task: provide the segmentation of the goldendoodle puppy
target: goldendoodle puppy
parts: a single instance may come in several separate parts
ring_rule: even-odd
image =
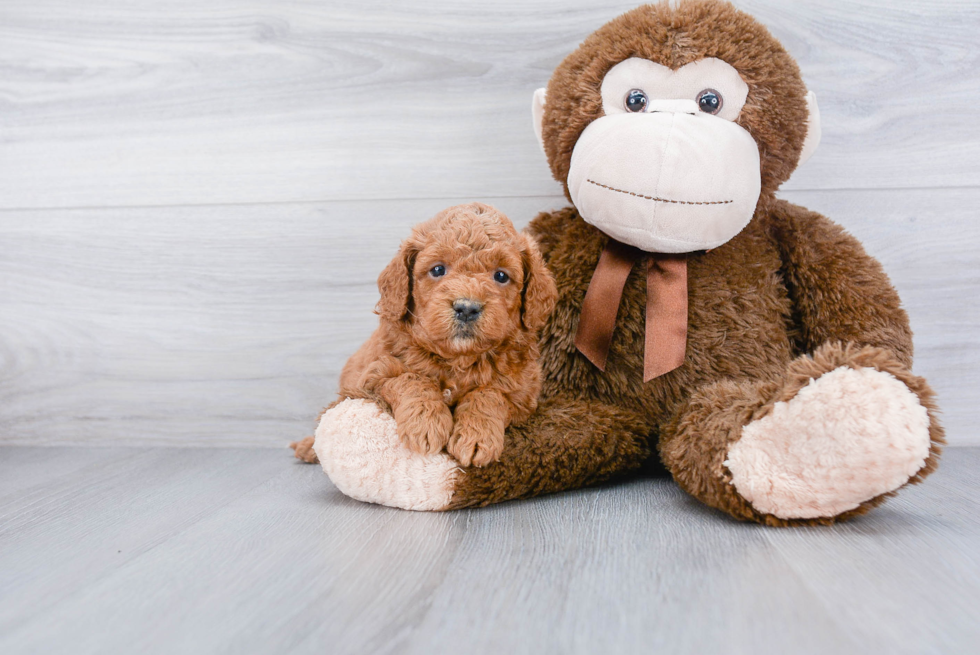
[[[380,326],[342,369],[339,394],[341,398],[369,398],[388,408],[395,419],[399,436],[408,447],[419,453],[436,453],[445,448],[464,466],[483,466],[501,457],[506,426],[526,419],[535,410],[541,386],[538,334],[555,305],[557,295],[555,283],[532,239],[516,231],[508,218],[490,206],[474,203],[449,208],[414,228],[410,237],[402,243],[399,253],[378,277]],[[299,459],[317,461],[312,448],[313,436],[292,445]]]

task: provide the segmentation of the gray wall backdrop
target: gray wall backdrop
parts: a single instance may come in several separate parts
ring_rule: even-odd
[[[635,4],[574,0],[246,1],[5,0],[0,7],[0,443],[276,446],[310,433],[317,410],[332,399],[340,366],[374,326],[375,278],[412,225],[450,204],[478,199],[496,204],[522,225],[536,213],[566,205],[534,139],[529,112],[531,94],[587,33]],[[844,224],[881,260],[904,298],[916,333],[916,369],[937,388],[952,444],[979,444],[980,209],[980,6],[977,2],[748,0],[737,4],[760,18],[799,61],[807,84],[818,94],[824,126],[822,146],[781,193]]]

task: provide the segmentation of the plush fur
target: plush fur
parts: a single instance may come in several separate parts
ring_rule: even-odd
[[[399,436],[413,452],[435,454],[446,448],[463,466],[482,466],[498,459],[504,447],[504,431],[509,424],[523,422],[536,408],[541,386],[541,372],[538,360],[538,333],[553,308],[556,295],[555,283],[532,239],[517,232],[508,218],[488,205],[473,203],[449,208],[416,228],[378,279],[380,325],[368,341],[348,360],[341,374],[339,397],[377,399],[393,413]],[[478,314],[468,321],[459,308],[470,307]],[[297,444],[297,456],[308,452],[309,443]]]
[[[516,446],[497,465],[461,477],[451,508],[541,492],[529,482],[520,484],[528,459],[562,459],[573,464],[548,467],[548,490],[594,482],[639,468],[641,454],[657,449],[665,466],[684,489],[707,503],[740,518],[774,525],[825,523],[860,514],[883,501],[893,491],[890,487],[843,511],[827,511],[824,516],[784,517],[761,511],[740,495],[725,464],[730,446],[740,440],[744,426],[769,414],[777,403],[790,401],[805,385],[840,367],[885,372],[902,382],[928,415],[927,455],[907,477],[917,483],[935,468],[943,435],[932,394],[926,382],[910,373],[912,345],[907,315],[880,265],[846,232],[822,216],[774,198],[775,189],[794,171],[806,133],[806,91],[794,61],[760,24],[724,2],[696,1],[639,7],[599,29],[560,65],[549,82],[543,129],[544,148],[556,178],[564,184],[574,143],[589,122],[602,114],[599,87],[606,71],[629,56],[645,57],[675,68],[702,57],[718,57],[734,66],[750,86],[747,102],[737,121],[758,141],[762,164],[762,192],[752,223],[721,248],[689,255],[689,324],[687,358],[683,367],[643,385],[645,281],[637,269],[627,281],[605,373],[592,366],[573,346],[582,300],[607,237],[581,219],[573,208],[538,216],[529,226],[558,282],[558,305],[541,338],[545,378],[541,413],[513,435],[515,443],[531,442],[546,454],[526,455]],[[555,414],[575,425],[577,452],[545,450]],[[583,401],[602,404],[601,415],[577,409]],[[821,425],[816,418],[814,429],[836,435],[832,424]]]
[[[567,195],[567,179],[572,150],[585,127],[603,114],[599,88],[606,73],[616,64],[631,57],[648,59],[674,69],[706,57],[718,58],[733,66],[749,86],[749,92],[737,123],[747,130],[759,145],[762,171],[762,196],[772,194],[792,173],[798,162],[806,134],[806,90],[795,62],[762,25],[727,3],[694,0],[680,3],[676,8],[667,3],[642,6],[611,21],[589,36],[556,70],[548,84],[543,127],[543,143],[554,177],[563,184]]]
[[[788,401],[775,403],[767,415],[743,426],[741,439],[730,447],[724,466],[732,473],[732,483],[738,493],[760,511],[782,519],[833,516],[856,508],[863,502],[904,485],[923,465],[929,454],[928,413],[905,384],[885,372],[872,369],[841,366],[812,381]]]
[[[370,401],[359,399],[345,402],[321,421],[314,440],[310,437],[310,444],[315,452],[314,463],[318,459],[336,487],[346,495],[357,500],[419,511],[441,509],[452,499],[459,463],[444,452],[424,455],[410,450],[399,437],[394,418]]]
[[[688,254],[689,315],[686,358],[682,366],[644,384],[643,374],[646,280],[640,266],[627,279],[604,372],[594,367],[574,346],[582,302],[608,237],[582,219],[574,207],[539,215],[528,228],[557,282],[557,305],[541,334],[542,398],[539,409],[522,425],[510,427],[500,460],[484,467],[460,470],[452,482],[454,493],[444,509],[475,506],[600,482],[660,461],[682,488],[702,501],[737,518],[776,526],[828,523],[865,513],[907,482],[917,483],[936,468],[943,436],[932,391],[923,379],[911,374],[912,344],[908,318],[883,269],[852,236],[823,216],[775,198],[775,191],[797,165],[806,135],[806,91],[795,62],[763,26],[726,3],[709,0],[682,0],[678,5],[646,5],[617,18],[593,34],[557,68],[548,86],[542,140],[555,178],[565,185],[572,149],[585,127],[601,114],[600,84],[606,71],[628,57],[643,57],[675,68],[703,57],[718,57],[736,68],[750,89],[738,122],[757,141],[761,158],[762,192],[751,221],[737,236],[718,248]],[[814,398],[830,409],[814,411]],[[885,420],[896,409],[903,420]]]

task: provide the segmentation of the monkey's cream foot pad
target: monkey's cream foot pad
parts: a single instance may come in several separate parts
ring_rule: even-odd
[[[726,463],[737,491],[759,511],[785,519],[831,517],[855,508],[866,501],[899,488],[921,469],[930,451],[928,413],[908,387],[890,374],[867,368],[839,367],[812,381],[788,401],[775,403],[769,415],[745,425],[740,440],[730,448]]]
[[[455,460],[446,454],[425,455],[409,450],[398,437],[394,418],[369,401],[361,399],[347,399],[324,414],[315,433],[314,449],[324,470],[337,488],[346,495],[357,500],[411,510],[439,510],[445,508],[452,497],[459,468]]]

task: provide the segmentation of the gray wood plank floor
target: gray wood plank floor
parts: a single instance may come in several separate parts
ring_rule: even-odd
[[[487,508],[443,514],[412,513],[354,502],[336,491],[318,467],[294,463],[283,449],[53,448],[5,447],[0,448],[0,652],[5,653],[395,653],[956,653],[976,652],[980,637],[980,448],[948,448],[938,473],[921,486],[908,489],[868,516],[832,528],[774,529],[736,523],[688,498],[670,481],[643,479]]]

